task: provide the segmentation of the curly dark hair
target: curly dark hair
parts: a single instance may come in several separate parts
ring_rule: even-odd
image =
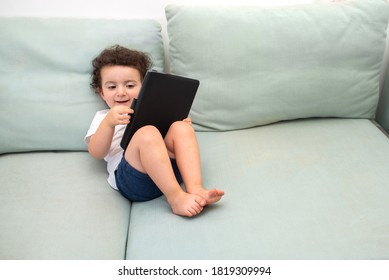
[[[119,45],[115,45],[102,51],[92,62],[93,69],[92,73],[90,86],[93,88],[96,93],[99,93],[98,89],[101,88],[101,69],[105,66],[111,66],[115,65],[124,66],[129,66],[134,68],[138,70],[141,76],[142,81],[146,73],[152,66],[152,61],[148,54],[146,53],[135,50],[132,50]]]

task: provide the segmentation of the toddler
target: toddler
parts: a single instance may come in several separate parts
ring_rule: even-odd
[[[206,205],[214,203],[220,200],[225,192],[216,189],[208,190],[203,187],[198,143],[190,118],[175,122],[170,127],[164,139],[156,127],[152,126],[144,126],[135,133],[125,151],[119,146],[126,126],[131,120],[131,115],[134,111],[130,107],[133,99],[137,97],[144,77],[147,71],[151,69],[152,63],[147,54],[117,45],[104,50],[93,60],[92,87],[106,103],[109,109],[97,112],[85,137],[89,152],[94,158],[106,160],[109,174],[108,181],[111,186],[119,191],[123,196],[132,201],[149,201],[164,194],[174,214],[185,216],[194,216],[200,213]],[[183,182],[185,186],[186,192],[179,186]]]

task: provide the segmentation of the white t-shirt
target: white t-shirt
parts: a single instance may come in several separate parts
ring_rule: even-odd
[[[115,172],[122,158],[124,150],[121,148],[120,144],[126,125],[116,125],[110,149],[108,153],[104,158],[107,163],[107,170],[109,174],[107,181],[113,188],[117,190],[116,182],[115,177]],[[94,117],[91,124],[89,129],[84,139],[85,143],[89,145],[90,138],[96,131],[100,124],[108,113],[109,109],[105,109],[107,110],[102,110],[97,112]]]

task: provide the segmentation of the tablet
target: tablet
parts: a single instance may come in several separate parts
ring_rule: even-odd
[[[200,83],[198,80],[180,76],[152,71],[148,71],[145,76],[138,97],[131,106],[134,110],[130,122],[126,128],[120,145],[125,151],[132,137],[139,128],[148,125],[152,125],[158,128],[162,136],[165,137],[166,133],[173,122],[187,118]]]

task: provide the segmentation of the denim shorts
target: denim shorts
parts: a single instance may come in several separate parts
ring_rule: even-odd
[[[139,202],[144,201],[148,201],[154,199],[163,195],[163,194],[157,186],[150,177],[146,174],[139,171],[134,168],[122,157],[122,159],[115,173],[116,184],[120,193],[125,197],[131,201],[135,201]],[[171,163],[177,180],[180,185],[183,181],[175,160],[171,158]]]

